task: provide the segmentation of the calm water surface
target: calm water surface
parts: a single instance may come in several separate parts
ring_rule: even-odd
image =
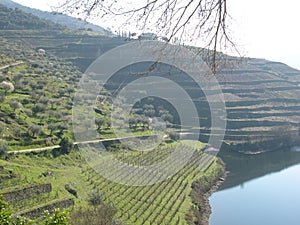
[[[227,164],[231,173],[218,192],[214,193],[210,198],[210,202],[213,212],[210,219],[210,225],[300,225],[300,152],[293,152],[286,150],[255,156],[243,156],[236,154],[226,154],[223,159]]]

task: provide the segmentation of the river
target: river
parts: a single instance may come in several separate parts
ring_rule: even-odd
[[[221,152],[220,157],[225,161],[227,169],[230,173],[218,191],[209,198],[212,209],[212,214],[210,218],[210,225],[300,225],[300,152],[287,149],[283,149],[279,151],[266,153],[255,155],[245,155],[233,152]]]

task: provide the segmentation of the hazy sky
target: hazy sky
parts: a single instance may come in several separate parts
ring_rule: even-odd
[[[228,11],[233,18],[232,27],[233,35],[240,50],[244,55],[252,57],[263,58],[270,60],[283,62],[300,70],[300,44],[298,43],[300,40],[300,27],[297,25],[300,21],[300,13],[298,12],[300,7],[300,0],[287,0],[283,1],[277,0],[228,0]],[[55,5],[55,3],[62,0],[13,0],[16,2],[32,7],[38,8],[44,10],[50,10],[50,5]],[[104,24],[98,24],[106,27],[110,25],[106,23]]]

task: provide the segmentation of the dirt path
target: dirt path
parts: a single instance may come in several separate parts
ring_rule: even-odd
[[[25,63],[23,62],[15,62],[17,63],[13,63],[2,67],[0,67],[0,70],[2,70],[12,67],[17,66]]]
[[[45,151],[58,148],[60,147],[59,145],[55,145],[53,146],[45,147],[29,149],[20,150],[8,151],[8,154],[28,153],[31,152],[38,152]],[[106,139],[93,140],[89,141],[76,142],[72,143],[75,145],[82,144],[89,144],[93,143],[102,142],[111,141],[124,140],[132,138],[133,137],[124,137],[120,138],[116,138]],[[135,138],[147,137],[151,137],[149,136],[135,136]]]

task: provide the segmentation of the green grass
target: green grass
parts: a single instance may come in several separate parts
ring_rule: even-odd
[[[122,220],[126,224],[167,224],[171,225],[180,224],[188,224],[185,218],[187,214],[191,214],[191,208],[193,204],[190,195],[192,190],[191,186],[194,181],[208,175],[213,176],[217,171],[219,166],[215,160],[206,171],[199,171],[199,161],[203,155],[200,149],[205,145],[202,143],[193,143],[189,140],[182,145],[172,142],[164,142],[163,145],[153,150],[142,153],[138,151],[119,151],[114,152],[116,158],[131,165],[148,165],[157,163],[166,158],[176,147],[189,148],[195,145],[199,147],[194,153],[188,164],[187,164],[173,176],[162,182],[146,186],[129,186],[118,184],[106,179],[89,167],[78,151],[72,151],[70,155],[63,155],[55,158],[48,152],[37,154],[20,154],[7,160],[0,160],[0,166],[4,167],[3,175],[7,175],[8,170],[13,171],[17,178],[4,181],[0,185],[1,192],[4,192],[20,188],[39,183],[51,183],[53,188],[53,192],[41,196],[22,201],[12,205],[15,212],[33,207],[57,199],[62,199],[68,197],[74,197],[76,208],[81,206],[86,207],[88,194],[91,190],[96,189],[101,191],[105,203],[112,203],[118,210],[116,217]],[[68,184],[78,192],[78,198],[76,198],[65,190],[65,184]],[[44,177],[42,173],[47,171],[51,171],[52,175]]]
[[[54,158],[49,154],[45,156],[46,153],[40,154],[20,154],[9,160],[0,160],[0,166],[4,166],[5,170],[13,171],[16,176],[17,177],[0,183],[1,192],[6,192],[20,188],[29,186],[33,184],[44,183],[51,183],[53,190],[50,194],[43,194],[42,196],[27,200],[22,201],[12,205],[14,210],[17,212],[37,205],[43,204],[55,199],[62,199],[68,197],[73,197],[78,205],[86,204],[86,199],[89,188],[88,184],[82,175],[81,171],[83,166],[86,166],[84,161],[78,152],[73,152],[69,155],[65,155]],[[70,184],[79,194],[77,199],[65,190],[65,184]],[[51,171],[53,173],[46,177],[41,174],[47,171]]]

